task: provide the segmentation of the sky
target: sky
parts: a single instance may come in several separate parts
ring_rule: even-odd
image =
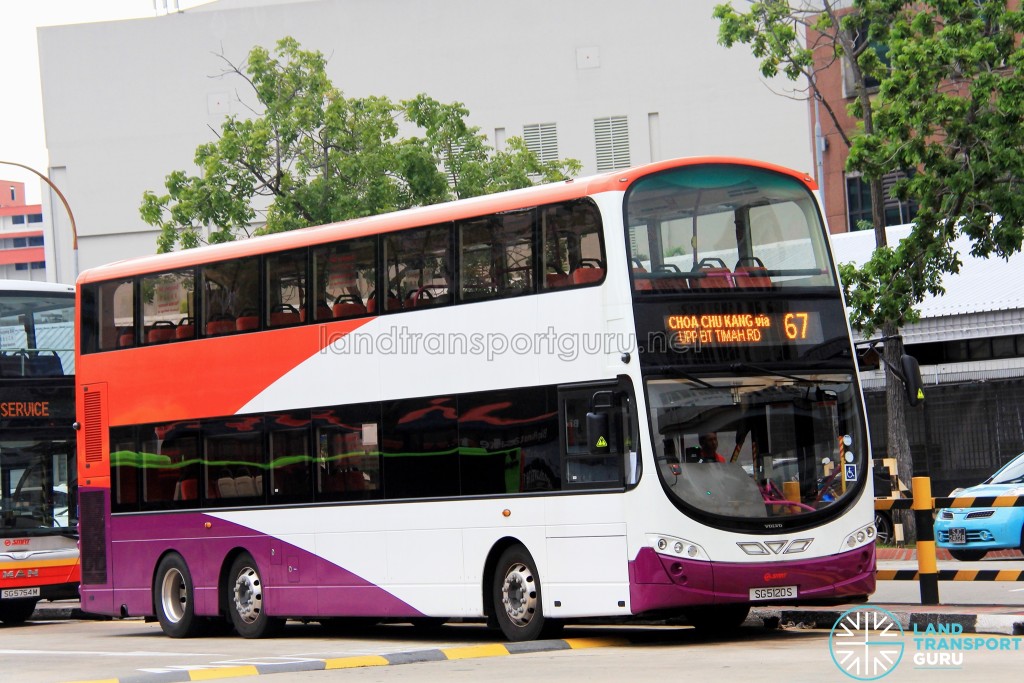
[[[0,161],[21,163],[45,174],[48,166],[48,155],[46,149],[38,62],[37,27],[150,17],[167,13],[167,6],[177,6],[182,10],[208,3],[212,0],[98,0],[0,0],[0,64],[4,65],[2,98],[0,102]],[[41,202],[40,179],[30,172],[14,166],[0,164],[0,179],[25,182],[27,203],[34,204]]]

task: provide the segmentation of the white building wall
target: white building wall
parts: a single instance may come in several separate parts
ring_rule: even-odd
[[[281,36],[294,36],[305,49],[317,49],[329,57],[329,76],[348,96],[385,95],[397,100],[424,92],[439,100],[465,102],[472,122],[493,140],[497,128],[508,136],[522,135],[524,124],[556,122],[560,156],[580,159],[584,175],[597,171],[593,119],[628,115],[632,166],[661,158],[710,154],[753,157],[810,172],[813,163],[806,103],[776,94],[790,87],[789,82],[764,83],[746,46],[729,50],[717,44],[717,23],[710,14],[718,0],[517,0],[498,4],[473,0],[303,0],[287,2],[227,0],[190,11],[148,19],[44,28],[38,33],[46,136],[51,169],[61,169],[79,232],[79,269],[155,251],[155,232],[140,220],[138,210],[145,189],[162,193],[165,175],[179,168],[195,174],[192,160],[196,145],[212,140],[225,114],[248,111],[236,98],[254,102],[239,78],[216,78],[226,66],[218,53],[241,65],[252,45],[271,47]],[[61,282],[73,279],[71,256],[61,259]]]

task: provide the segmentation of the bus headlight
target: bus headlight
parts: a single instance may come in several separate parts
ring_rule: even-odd
[[[694,542],[669,536],[658,535],[648,537],[649,545],[660,553],[671,555],[685,559],[704,560],[710,559],[703,548]]]
[[[875,535],[875,530],[873,524],[861,528],[851,533],[845,538],[844,543],[845,548],[853,549],[874,541]]]

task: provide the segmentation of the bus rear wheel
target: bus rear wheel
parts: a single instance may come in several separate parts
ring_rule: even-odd
[[[263,582],[257,565],[249,553],[242,553],[234,561],[229,572],[227,596],[228,600],[228,611],[237,634],[245,638],[261,638],[275,635],[284,625],[283,619],[268,616],[263,609],[264,603]]]
[[[505,550],[501,555],[495,568],[492,597],[496,620],[504,635],[509,641],[516,642],[532,640],[555,631],[560,624],[543,616],[541,585],[534,560],[528,551],[521,545],[515,545]]]
[[[153,599],[157,617],[164,633],[173,638],[189,638],[200,634],[205,622],[194,615],[194,590],[191,575],[187,565],[181,555],[171,554],[163,558],[158,566],[153,587]]]
[[[21,624],[28,620],[32,615],[38,601],[33,598],[28,599],[22,599],[6,600],[0,601],[0,622],[9,625]]]

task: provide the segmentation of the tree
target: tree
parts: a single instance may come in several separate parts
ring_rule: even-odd
[[[790,80],[807,79],[809,96],[817,98],[849,147],[847,170],[862,172],[870,186],[876,247],[871,259],[860,267],[844,263],[840,269],[853,325],[869,337],[879,330],[886,339],[884,358],[888,367],[897,367],[902,350],[898,329],[918,319],[916,308],[927,295],[942,295],[942,275],[957,272],[960,262],[953,241],[962,234],[970,238],[974,256],[1007,256],[1021,249],[1024,199],[1018,188],[1024,169],[1024,84],[1019,73],[1022,57],[1018,37],[1024,27],[1020,13],[1001,0],[860,0],[807,2],[795,7],[783,0],[750,1],[748,13],[740,13],[727,4],[714,9],[720,24],[719,40],[725,45],[749,43],[765,77],[784,73]],[[832,59],[824,68],[837,68],[843,59],[856,95],[848,110],[860,123],[857,130],[844,131],[830,102],[822,100],[816,86],[815,50],[825,50]],[[918,210],[910,236],[893,249],[886,240],[881,177],[892,171],[910,171],[892,190],[896,198],[916,202]],[[905,406],[900,385],[887,373],[888,444],[902,474],[914,472],[905,427]]]
[[[259,45],[250,51],[243,69],[220,55],[226,66],[221,76],[241,79],[255,100],[247,117],[228,116],[213,141],[199,145],[193,158],[199,174],[176,170],[165,177],[165,193],[145,192],[139,212],[146,223],[160,228],[159,252],[233,240],[239,237],[287,230],[532,185],[537,180],[548,182],[569,178],[580,172],[580,162],[570,159],[541,162],[520,138],[510,138],[504,151],[493,150],[478,129],[467,124],[468,111],[462,103],[443,104],[423,94],[397,104],[382,96],[346,98],[326,74],[327,61],[320,52],[303,50],[293,37],[279,40],[273,53]],[[422,136],[399,138],[400,119],[422,131]]]

